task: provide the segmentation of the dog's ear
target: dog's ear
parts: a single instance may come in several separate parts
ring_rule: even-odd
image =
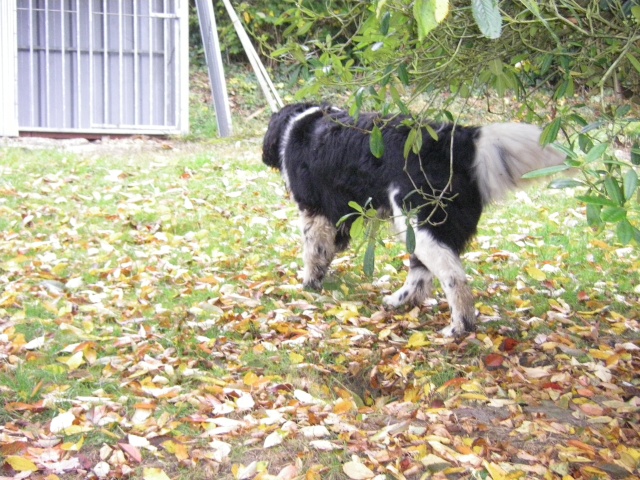
[[[286,124],[286,117],[281,110],[273,114],[270,120],[268,128],[263,141],[263,147],[262,162],[269,166],[281,170],[280,145],[282,134]]]

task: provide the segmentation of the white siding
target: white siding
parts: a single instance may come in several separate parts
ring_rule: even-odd
[[[18,48],[18,89],[20,130],[47,132],[136,133],[175,134],[188,132],[188,37],[187,0],[17,0]]]
[[[18,122],[16,68],[16,0],[0,0],[0,7],[0,112],[0,136],[18,136]]]

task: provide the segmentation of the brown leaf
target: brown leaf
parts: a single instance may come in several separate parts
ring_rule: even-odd
[[[483,362],[488,369],[496,369],[502,366],[505,360],[505,357],[499,354],[492,353],[484,357]]]
[[[140,464],[142,460],[142,455],[139,449],[127,443],[118,443],[118,446],[126,453],[135,461]]]

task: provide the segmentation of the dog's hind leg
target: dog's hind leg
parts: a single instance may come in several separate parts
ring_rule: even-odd
[[[325,216],[319,215],[313,215],[302,209],[301,214],[303,241],[303,260],[304,264],[303,279],[303,287],[318,290],[322,289],[322,282],[331,262],[335,256],[336,250],[335,240],[337,231],[335,226]]]
[[[384,297],[383,302],[387,305],[393,307],[398,307],[406,303],[418,305],[425,301],[431,293],[433,285],[433,274],[418,258],[414,253],[410,258],[409,271],[403,287],[391,295]]]
[[[451,249],[445,245],[435,240],[427,230],[419,229],[416,235],[416,246],[414,254],[425,267],[439,279],[445,294],[451,310],[451,323],[440,332],[446,336],[458,336],[475,330],[475,311],[473,295],[467,281],[463,265],[458,255]]]

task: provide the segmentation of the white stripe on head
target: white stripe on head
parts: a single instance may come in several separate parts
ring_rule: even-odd
[[[309,115],[315,113],[321,109],[318,105],[313,107],[310,107],[290,118],[280,140],[280,146],[281,174],[285,181],[288,189],[289,187],[289,179],[288,177],[285,159],[285,154],[291,132],[296,122]]]

